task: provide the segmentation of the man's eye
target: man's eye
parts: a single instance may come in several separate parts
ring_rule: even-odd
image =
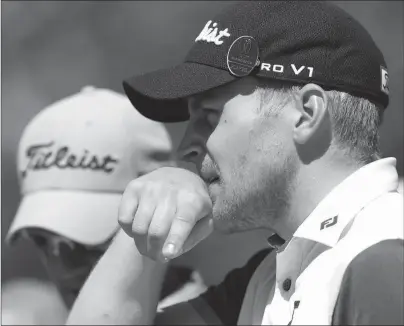
[[[218,124],[220,116],[219,115],[217,112],[208,112],[206,116],[206,119],[211,126],[216,126]]]

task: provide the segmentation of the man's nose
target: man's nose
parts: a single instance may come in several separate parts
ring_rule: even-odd
[[[187,142],[182,142],[179,147],[177,151],[177,159],[181,161],[189,162],[194,164],[197,165],[201,160],[205,151],[203,148],[203,146],[197,143]]]
[[[197,116],[189,121],[186,129],[180,144],[176,152],[176,157],[177,161],[188,162],[194,164],[198,167],[202,161],[207,151],[206,147],[206,143],[211,131],[206,125],[205,120],[200,118]]]

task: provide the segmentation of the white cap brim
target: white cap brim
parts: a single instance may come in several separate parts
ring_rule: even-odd
[[[92,246],[101,244],[112,238],[119,228],[118,221],[118,211],[122,195],[121,193],[111,193],[65,190],[48,190],[34,192],[25,195],[22,200],[16,215],[7,235],[6,242],[10,242],[19,231],[26,228],[41,228],[55,233],[82,244]]]

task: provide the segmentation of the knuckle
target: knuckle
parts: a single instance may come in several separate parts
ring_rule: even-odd
[[[132,226],[132,232],[137,235],[142,236],[147,235],[148,231],[148,227],[145,224],[141,223],[133,223]]]
[[[185,205],[191,209],[195,211],[199,211],[202,210],[204,205],[202,196],[199,195],[199,194],[192,192],[183,192],[181,195],[181,202]]]
[[[148,199],[152,199],[155,200],[158,198],[162,198],[167,193],[165,185],[159,182],[151,181],[146,183],[145,183],[142,189],[141,190],[141,195],[143,198],[148,197]]]
[[[136,191],[142,186],[142,182],[138,179],[133,179],[135,180],[130,181],[127,186],[125,190],[125,192],[131,192],[131,193]]]
[[[150,185],[151,189],[152,187],[154,192],[155,193],[161,196],[167,196],[171,191],[172,193],[172,189],[170,185],[160,181],[161,182],[154,182],[151,184]]]
[[[125,224],[132,223],[133,219],[133,218],[132,214],[130,214],[127,208],[127,205],[121,203],[118,212],[118,223],[121,224]]]
[[[136,194],[140,197],[144,194],[152,194],[157,192],[161,186],[159,182],[156,182],[152,180],[142,179],[142,177],[140,177],[129,182],[124,192],[128,192],[132,194]]]
[[[132,221],[133,217],[129,215],[119,215],[118,218],[118,223],[120,226],[124,226],[125,227],[132,224]]]
[[[188,214],[184,216],[178,215],[176,215],[174,219],[177,221],[181,222],[185,222],[185,223],[193,225],[194,224],[197,222],[197,218],[196,215],[192,215]]]
[[[164,237],[165,236],[165,232],[163,228],[161,227],[151,227],[149,231],[149,236],[152,238],[156,239],[160,239]]]
[[[153,207],[150,205],[148,205],[144,204],[139,207],[136,213],[136,219],[140,221],[141,220],[148,219],[148,217],[152,215],[154,211],[154,207]]]

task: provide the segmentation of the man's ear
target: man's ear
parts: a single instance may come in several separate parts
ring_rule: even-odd
[[[315,84],[306,84],[299,92],[297,96],[298,105],[300,113],[299,118],[295,125],[293,132],[293,136],[296,143],[301,144],[307,143],[310,139],[318,130],[327,114],[327,106],[328,100],[327,95],[321,87]]]

